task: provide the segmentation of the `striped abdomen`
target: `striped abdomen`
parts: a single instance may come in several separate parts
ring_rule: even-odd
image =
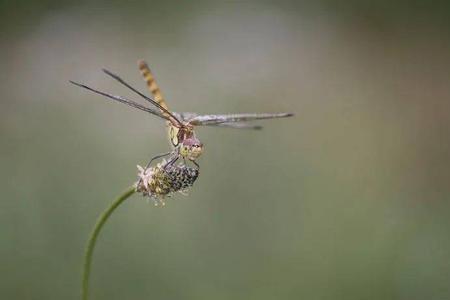
[[[153,96],[155,101],[164,108],[168,110],[167,104],[166,103],[152,73],[151,73],[150,69],[145,61],[139,61],[139,68],[143,77],[148,87],[148,88]]]

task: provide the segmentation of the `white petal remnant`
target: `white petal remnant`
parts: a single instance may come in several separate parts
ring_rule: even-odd
[[[164,159],[163,162],[158,164],[154,167],[150,167],[146,169],[138,165],[138,175],[139,179],[135,185],[137,192],[141,192],[145,196],[147,196],[153,199],[156,205],[165,205],[164,198],[171,195],[176,192],[184,193],[193,185],[199,174],[198,169],[190,168],[183,164],[175,165],[168,165]]]

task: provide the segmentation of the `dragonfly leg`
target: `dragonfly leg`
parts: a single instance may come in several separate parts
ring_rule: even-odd
[[[152,158],[151,159],[147,164],[145,168],[144,174],[145,172],[148,168],[149,168],[151,164],[154,160],[168,155],[174,152],[172,150],[171,152],[167,152],[167,153],[160,154]],[[141,184],[142,180],[141,176],[140,178],[139,176],[137,185],[139,186]]]
[[[148,169],[152,162],[156,159],[169,155],[173,152],[171,151],[172,152],[168,152],[166,153],[160,154],[154,157],[150,160],[146,166],[145,170],[146,169]]]
[[[196,161],[192,160],[192,163],[196,165],[198,171],[200,168],[200,167],[198,163]]]
[[[168,166],[172,166],[179,158],[179,156],[178,155],[174,156],[168,163],[164,164],[166,165],[162,168],[164,168],[164,171]]]

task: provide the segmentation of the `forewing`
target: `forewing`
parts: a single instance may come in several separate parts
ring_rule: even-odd
[[[175,112],[172,112],[176,117],[185,122],[189,122],[189,120],[190,120],[198,116],[200,115],[198,113],[188,112],[183,112],[179,113]]]
[[[75,85],[91,91],[95,93],[99,94],[117,102],[119,102],[138,109],[152,114],[164,119],[169,120],[165,115],[158,111],[144,106],[131,100],[129,100],[123,97],[109,94],[95,89],[85,85],[73,81],[69,81]]]
[[[163,115],[175,125],[178,124],[178,125],[182,125],[182,123],[169,111],[164,107],[159,104],[159,103],[148,97],[133,87],[120,77],[116,74],[115,74],[108,70],[104,69],[103,68],[103,72],[110,76],[114,79],[134,92],[142,97],[150,103],[154,105],[159,108],[162,114]]]
[[[255,125],[244,122],[234,122],[232,123],[224,123],[205,125],[206,126],[222,127],[238,129],[244,129],[259,130],[263,127],[259,125]],[[191,112],[184,112],[180,113],[172,112],[176,117],[185,122],[189,122],[191,120],[201,115]]]
[[[189,123],[193,125],[214,125],[226,123],[244,122],[256,120],[260,120],[277,118],[281,118],[290,117],[294,115],[293,113],[245,113],[243,114],[236,114],[214,115],[200,115],[190,119]]]

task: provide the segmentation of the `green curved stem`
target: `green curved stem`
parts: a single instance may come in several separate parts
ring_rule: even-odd
[[[87,244],[85,251],[83,268],[82,281],[82,299],[87,300],[88,298],[89,281],[91,269],[92,259],[93,253],[98,236],[103,226],[114,211],[121,203],[135,193],[135,187],[130,187],[109,206],[99,217],[92,231]]]

